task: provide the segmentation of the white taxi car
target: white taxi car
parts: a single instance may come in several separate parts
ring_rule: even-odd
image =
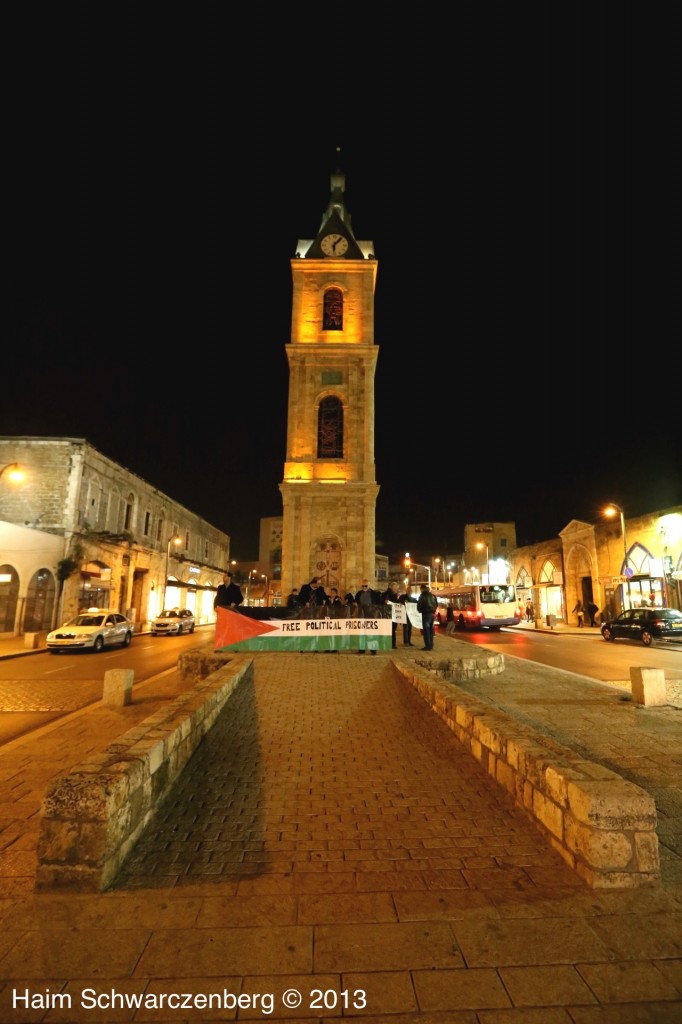
[[[183,609],[172,609],[162,611],[160,615],[155,618],[151,625],[151,634],[155,636],[158,635],[181,635],[184,633],[193,633],[195,628],[195,619],[191,610],[187,608]]]
[[[106,646],[120,645],[126,648],[131,642],[134,631],[134,623],[115,609],[107,608],[88,608],[47,635],[47,649],[56,654],[61,650],[74,650],[89,649],[99,653]]]

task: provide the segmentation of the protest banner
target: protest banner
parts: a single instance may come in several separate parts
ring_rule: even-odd
[[[382,618],[253,619],[240,612],[219,607],[215,610],[217,615],[215,645],[215,651],[314,651],[355,650],[374,651],[391,649],[391,620]]]

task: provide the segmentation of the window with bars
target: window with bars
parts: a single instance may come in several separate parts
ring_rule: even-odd
[[[343,330],[343,295],[340,289],[336,288],[330,288],[325,291],[323,302],[323,330],[339,331]]]
[[[337,397],[329,396],[321,401],[318,410],[318,434],[317,457],[324,459],[343,458],[343,404]]]

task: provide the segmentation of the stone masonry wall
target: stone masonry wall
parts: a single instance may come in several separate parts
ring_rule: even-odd
[[[246,656],[224,657],[208,665],[196,664],[194,677],[201,679],[195,686],[122,736],[102,753],[77,767],[68,775],[54,781],[43,802],[39,840],[36,885],[38,889],[68,888],[80,891],[102,891],[109,886],[153,815],[158,804],[170,790],[201,741],[239,684],[251,675],[253,661]],[[202,673],[207,670],[212,673],[204,678]]]
[[[630,888],[660,882],[660,872],[655,801],[647,792],[609,769],[588,760],[465,693],[444,679],[465,678],[467,673],[484,674],[495,666],[481,665],[481,659],[461,659],[479,663],[466,666],[449,661],[435,665],[437,676],[427,666],[393,662],[495,781],[504,787],[523,811],[536,823],[551,845],[572,869],[593,888]]]

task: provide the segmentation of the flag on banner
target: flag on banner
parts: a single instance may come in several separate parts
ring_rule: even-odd
[[[343,650],[391,650],[392,623],[390,619],[376,619],[368,618],[280,619],[258,620],[241,613],[218,607],[217,611],[215,651],[320,651]]]

